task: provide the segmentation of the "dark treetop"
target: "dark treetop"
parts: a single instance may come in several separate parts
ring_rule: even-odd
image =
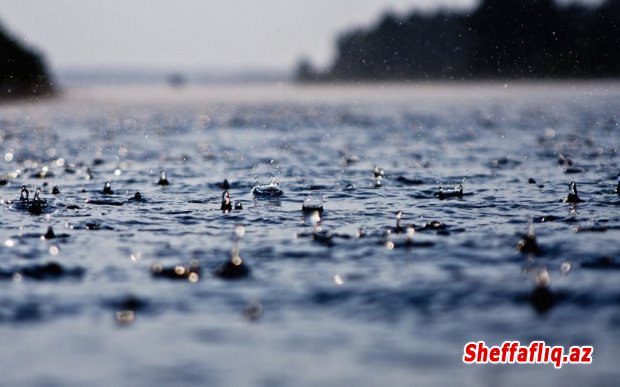
[[[48,73],[41,55],[37,52],[23,46],[13,37],[8,34],[4,28],[0,24],[0,100],[8,98],[46,96],[53,93],[52,79]]]
[[[404,18],[386,14],[374,27],[347,32],[338,38],[336,58],[330,68],[322,71],[316,69],[305,59],[298,65],[296,79],[303,81],[323,80],[330,81],[445,79],[484,79],[589,78],[616,77],[620,75],[620,0],[607,0],[595,8],[576,4],[561,6],[550,0],[482,0],[476,9],[467,13],[444,11],[433,14],[412,13]]]

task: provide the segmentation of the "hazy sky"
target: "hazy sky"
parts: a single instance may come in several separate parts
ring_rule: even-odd
[[[326,65],[334,55],[334,40],[338,33],[352,27],[371,24],[386,9],[403,12],[416,8],[425,9],[448,5],[464,7],[475,5],[476,0],[206,0],[112,0],[100,1],[78,0],[0,0],[0,20],[14,35],[45,52],[48,61],[54,68],[81,67],[128,67],[229,69],[234,70],[253,68],[291,69],[301,56],[307,56],[320,65]]]

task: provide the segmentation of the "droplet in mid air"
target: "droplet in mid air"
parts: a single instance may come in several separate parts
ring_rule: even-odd
[[[565,198],[565,202],[570,203],[576,203],[583,202],[583,201],[578,195],[576,183],[573,180],[569,185],[569,193],[566,199]]]
[[[166,186],[170,184],[166,176],[166,172],[162,170],[160,174],[160,177],[157,183],[157,185]]]
[[[105,183],[103,189],[102,188],[102,193],[106,195],[113,195],[114,193],[111,188],[111,182],[109,181]]]
[[[229,193],[226,189],[222,194],[222,198],[220,210],[224,212],[225,213],[231,212],[233,208],[231,202]]]

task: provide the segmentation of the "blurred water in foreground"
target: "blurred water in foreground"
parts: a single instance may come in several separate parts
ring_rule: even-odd
[[[299,87],[283,84],[164,87],[84,87],[65,90],[63,97],[34,104],[0,104],[0,200],[0,367],[3,383],[13,386],[118,385],[257,385],[261,386],[412,385],[615,385],[620,375],[616,362],[620,355],[620,197],[615,191],[620,170],[619,141],[620,84],[584,83],[515,84],[493,83]],[[545,340],[548,345],[594,345],[594,364],[565,366],[559,372],[550,365],[464,366],[461,361],[465,342],[481,340],[496,346],[507,340]],[[237,224],[246,226],[237,251],[252,273],[235,281],[220,278],[213,273],[229,259]],[[254,196],[250,188],[257,182],[266,184],[279,179],[282,196]],[[22,184],[33,194],[41,186],[40,212],[19,201]],[[228,180],[231,203],[241,203],[243,210],[220,211],[224,178]],[[517,250],[531,220],[539,249]],[[565,203],[571,181],[576,181],[581,203]],[[170,185],[157,185],[162,169]],[[112,195],[101,193],[106,181],[111,182]],[[56,238],[41,238],[52,225]],[[164,271],[170,275],[153,275],[153,265]],[[143,201],[130,200],[139,191]]]

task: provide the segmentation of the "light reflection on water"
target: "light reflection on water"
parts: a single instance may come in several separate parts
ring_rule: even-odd
[[[104,88],[69,90],[58,100],[0,106],[2,170],[0,236],[0,353],[3,373],[11,385],[59,384],[173,384],[332,385],[489,384],[518,385],[524,378],[553,384],[597,382],[605,386],[617,377],[618,337],[620,198],[617,193],[620,91],[618,84],[447,84],[295,87],[288,85],[265,85],[168,88]],[[484,339],[498,345],[505,340],[545,340],[554,345],[595,345],[595,364],[556,371],[551,367],[466,367],[460,364],[464,343]],[[251,270],[249,275],[233,281],[216,277],[218,267],[230,260],[235,226],[244,225],[243,244],[233,250]],[[43,215],[30,215],[18,198],[23,184],[32,192],[42,187]],[[516,247],[528,232],[528,219],[534,223],[539,252],[519,251]],[[252,185],[278,179],[283,195],[253,196]],[[320,225],[301,210],[310,198],[320,198]],[[224,178],[228,180],[230,201],[242,204],[243,210],[221,211]],[[184,282],[152,274],[152,266],[183,271]],[[582,203],[565,203],[571,181],[576,181]],[[551,302],[534,289],[544,281]],[[102,188],[108,180],[113,194],[103,195]],[[41,238],[52,225],[56,238]],[[12,372],[27,363],[29,373]],[[463,184],[462,198],[453,188]]]

